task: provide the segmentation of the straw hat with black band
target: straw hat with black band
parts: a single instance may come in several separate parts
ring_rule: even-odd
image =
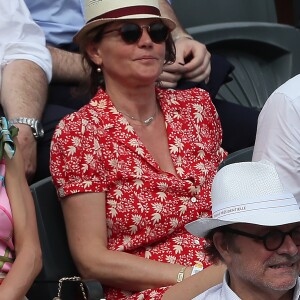
[[[81,40],[85,37],[86,33],[95,28],[101,25],[111,22],[116,21],[120,21],[146,19],[158,19],[162,21],[171,31],[177,26],[172,20],[168,18],[162,17],[159,7],[158,0],[85,0],[85,15],[86,23],[80,31],[75,35],[73,39],[75,43],[80,44]]]

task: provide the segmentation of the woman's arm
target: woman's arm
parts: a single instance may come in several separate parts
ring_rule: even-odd
[[[32,197],[25,176],[24,166],[21,152],[17,141],[15,138],[16,148],[16,152],[13,158],[9,159],[5,154],[6,171],[5,180],[7,192],[10,202],[12,211],[14,226],[14,241],[16,256],[15,260],[10,271],[7,275],[0,287],[0,299],[20,300],[24,297],[40,270],[42,264],[40,247],[36,222],[35,210]]]
[[[162,298],[162,300],[190,300],[213,286],[218,284],[222,282],[223,276],[227,267],[223,263],[218,265],[213,265],[198,273],[175,285],[169,289],[167,291]]]
[[[172,285],[176,283],[177,275],[183,266],[154,261],[119,251],[112,251],[107,249],[107,232],[105,202],[105,193],[82,193],[70,196],[62,200],[62,205],[68,236],[68,240],[73,257],[80,272],[84,278],[92,278],[97,279],[103,284],[117,288],[134,291],[140,291],[146,289]],[[191,267],[186,269],[186,275],[191,273]]]

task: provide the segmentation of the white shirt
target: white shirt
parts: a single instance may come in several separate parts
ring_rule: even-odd
[[[294,195],[300,207],[300,75],[297,75],[285,83],[273,92],[265,104],[259,116],[256,139],[254,148],[253,161],[257,161],[263,159],[271,160],[275,165],[286,192],[292,192]]]
[[[228,280],[229,276],[228,275],[228,271],[224,274],[223,283],[217,285],[200,294],[191,300],[209,300],[207,299],[216,300],[243,300],[237,296],[230,288],[228,284]],[[300,298],[300,279],[298,278],[295,288],[293,298],[292,300],[299,300]]]
[[[41,67],[45,72],[50,83],[52,72],[52,67],[51,56],[45,45],[45,37],[43,32],[36,23],[34,23],[26,6],[23,0],[11,0],[7,1],[3,0],[0,3],[0,10],[1,14],[0,23],[0,65],[1,69],[0,76],[0,84],[1,82],[1,75],[3,66],[14,60],[23,59],[32,61]]]
[[[24,0],[34,20],[40,27],[43,30],[46,37],[47,43],[58,47],[65,44],[71,44],[74,35],[82,28],[85,23],[84,14],[84,0]]]

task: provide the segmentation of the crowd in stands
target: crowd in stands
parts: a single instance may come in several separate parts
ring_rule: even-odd
[[[169,0],[55,0],[12,0],[1,4],[0,37],[0,102],[1,106],[0,167],[2,186],[0,190],[0,299],[24,299],[41,268],[41,254],[34,208],[29,185],[51,175],[62,207],[72,257],[82,277],[98,279],[105,288],[106,299],[275,299],[299,299],[300,248],[300,164],[299,93],[300,75],[293,77],[272,93],[261,112],[218,99],[218,90],[229,81],[234,66],[224,58],[209,52],[204,44],[195,40],[180,24]],[[228,153],[254,145],[253,162],[233,164],[217,170]],[[241,134],[230,138],[231,126],[241,126]]]

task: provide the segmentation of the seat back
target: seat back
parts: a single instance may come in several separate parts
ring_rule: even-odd
[[[212,53],[221,55],[228,59],[234,66],[235,68],[231,75],[234,80],[222,86],[217,97],[224,100],[250,107],[261,109],[265,102],[272,92],[287,80],[299,73],[300,69],[300,31],[292,26],[274,23],[256,22],[234,22],[230,23],[215,24],[193,27],[188,29],[195,39],[206,44],[208,50]]]
[[[277,22],[277,18],[275,0],[184,0],[186,1],[178,0],[172,0],[172,6],[175,11],[177,16],[181,23],[185,28],[209,24],[233,22],[240,22],[244,21],[249,22]]]
[[[300,4],[299,0],[293,0],[293,4],[294,16],[294,23],[296,27],[300,28]]]
[[[223,167],[230,164],[235,163],[248,161],[252,161],[253,152],[254,146],[253,146],[238,150],[229,154],[221,163],[218,168],[219,170]]]
[[[217,98],[245,106],[261,109],[265,102],[272,92],[287,80],[299,73],[300,69],[300,31],[292,26],[277,23],[277,18],[275,0],[185,0],[172,0],[172,5],[179,19],[195,39],[205,44],[211,53],[223,56],[231,62],[235,68],[232,75],[233,80],[221,87]]]
[[[73,262],[69,249],[62,211],[55,189],[50,176],[31,185],[30,187],[35,205],[37,220],[39,235],[42,251],[43,267],[40,273],[37,277],[28,294],[30,300],[52,299],[57,295],[59,278],[78,276],[78,272]],[[73,300],[78,299],[76,294],[80,294],[79,284],[74,282],[68,282],[63,284],[62,295],[62,299],[67,300]],[[99,294],[102,295],[102,286],[100,290],[96,299],[100,299]]]

